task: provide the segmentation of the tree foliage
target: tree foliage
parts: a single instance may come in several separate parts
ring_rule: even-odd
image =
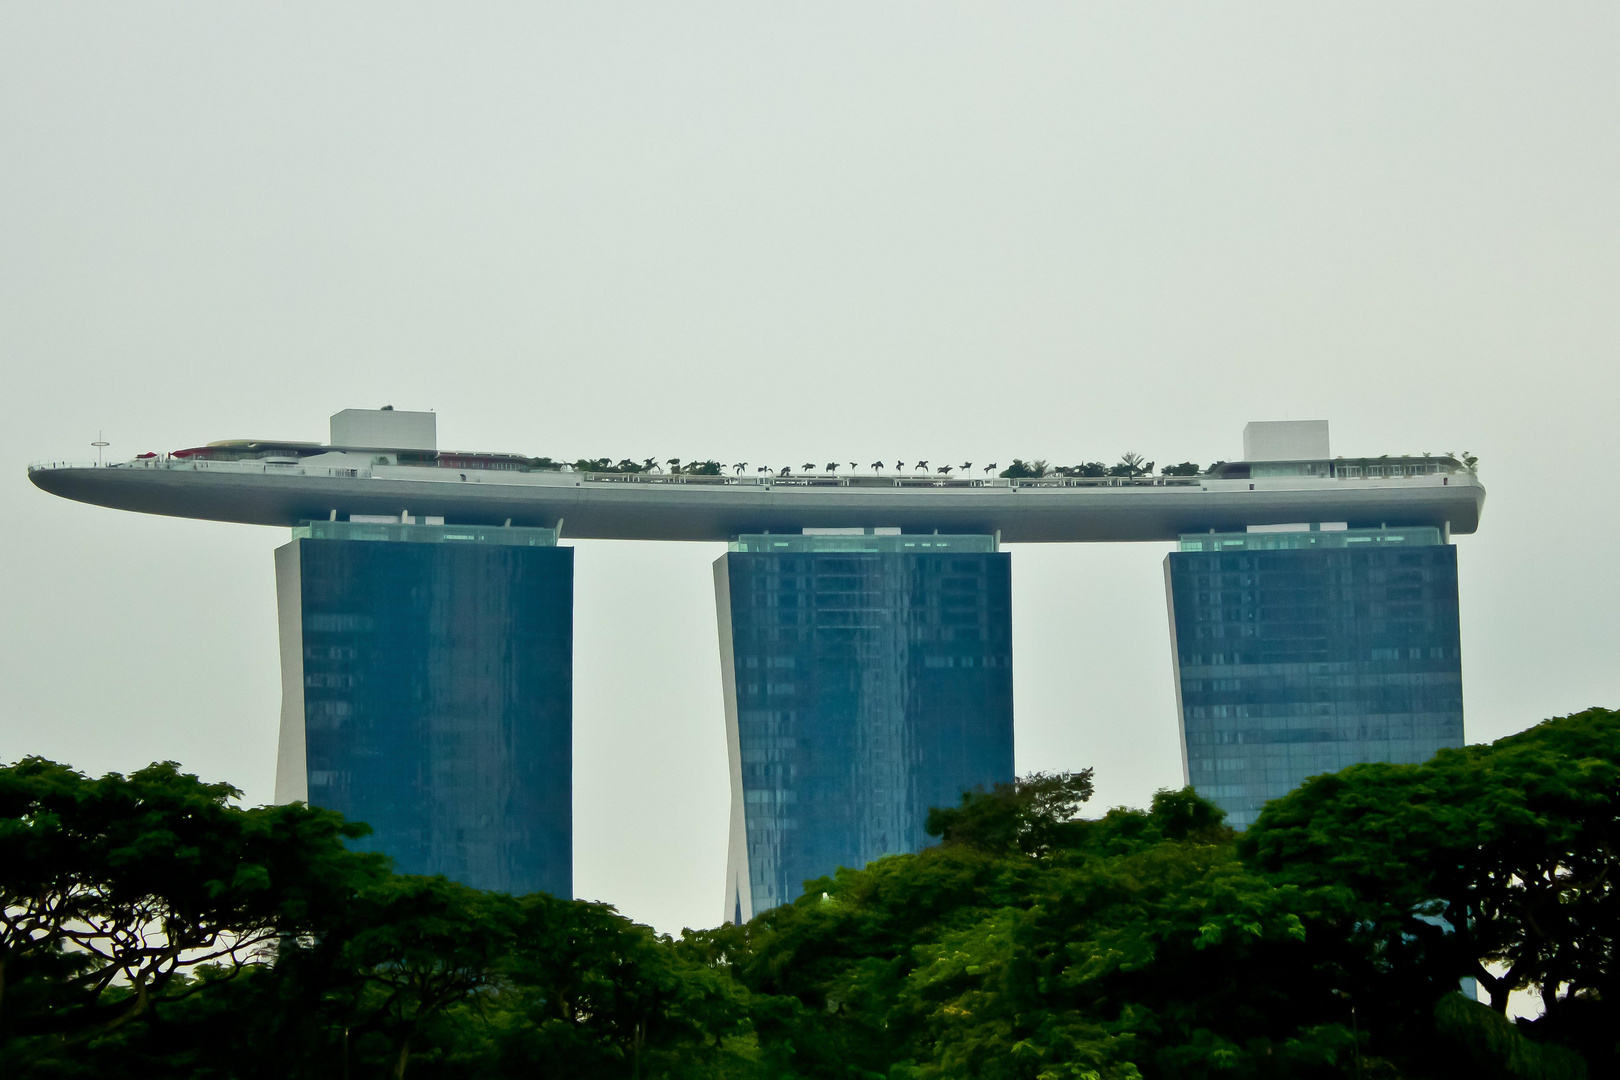
[[[379,858],[345,849],[365,828],[303,806],[239,809],[228,786],[206,784],[168,764],[96,780],[36,758],[0,770],[0,1073],[6,1077],[425,1078],[568,1076],[779,1080],[980,1077],[990,1080],[1184,1080],[1468,1075],[1567,1080],[1616,1072],[1615,857],[1620,715],[1596,708],[1488,745],[1444,752],[1424,765],[1364,765],[1314,779],[1269,807],[1241,838],[1192,790],[1158,792],[1149,808],[1080,816],[1094,789],[1091,771],[1030,775],[929,814],[939,845],[812,881],[801,898],[740,925],[664,937],[599,903],[480,892],[442,879],[393,875]],[[1538,990],[1548,1004],[1538,1020],[1509,1021],[1501,1006],[1514,989]],[[1457,992],[1463,977],[1488,988],[1489,1005]]]
[[[114,773],[95,781],[53,762],[31,757],[0,771],[0,1036],[8,1039],[8,1053],[57,1052],[125,1025],[162,1002],[194,992],[184,973],[201,965],[215,965],[214,979],[230,977],[263,957],[280,936],[341,907],[349,881],[378,867],[377,859],[345,852],[341,842],[370,832],[333,814],[297,805],[240,810],[228,804],[236,789],[182,774],[173,763],[154,764],[127,777]]]
[[[1061,844],[1065,831],[1073,831],[1080,806],[1093,795],[1093,769],[1078,772],[1049,774],[1038,772],[1010,783],[997,784],[989,793],[979,790],[965,792],[957,808],[933,808],[926,819],[927,834],[942,837],[945,844],[966,844],[997,853],[1021,851],[1027,854],[1042,854]]]
[[[1339,931],[1366,940],[1379,956],[1443,981],[1476,978],[1500,1014],[1515,990],[1534,990],[1546,1009],[1539,1028],[1591,1039],[1596,1015],[1612,1015],[1620,997],[1614,967],[1616,934],[1620,929],[1620,882],[1616,882],[1616,855],[1620,850],[1620,714],[1593,708],[1485,745],[1444,750],[1423,765],[1364,764],[1316,778],[1265,808],[1240,845],[1245,857],[1278,880],[1303,888],[1335,889],[1355,898]]]
[[[1003,478],[1019,479],[1028,478],[1039,478],[1047,475],[1049,468],[1046,460],[1033,460],[1028,462],[1015,458],[1009,467],[1000,471],[999,476]]]

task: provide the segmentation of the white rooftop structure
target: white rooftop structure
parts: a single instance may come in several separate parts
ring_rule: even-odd
[[[1256,421],[1246,424],[1243,433],[1243,460],[1249,462],[1323,460],[1330,458],[1328,424],[1327,420],[1288,420],[1284,421]]]
[[[337,447],[362,447],[436,451],[436,415],[432,412],[399,411],[387,406],[378,410],[346,409],[330,416],[330,445]]]

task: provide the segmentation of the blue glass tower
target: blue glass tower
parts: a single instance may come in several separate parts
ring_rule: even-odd
[[[301,799],[371,825],[375,832],[356,846],[389,854],[400,873],[441,874],[475,887],[517,893],[540,891],[571,899],[572,549],[556,547],[551,529],[317,522],[295,530],[293,541],[276,551],[283,676],[283,710],[277,786],[278,802]]]
[[[1234,827],[1251,825],[1265,802],[1286,793],[1310,776],[1369,761],[1422,762],[1442,748],[1463,745],[1463,723],[1456,552],[1435,527],[1185,535],[1165,564],[1186,782],[1226,810]]]
[[[890,854],[917,851],[928,842],[924,826],[929,807],[956,805],[963,791],[1013,780],[1010,559],[989,536],[865,535],[742,535],[714,565],[733,799],[724,915],[737,922],[798,897],[805,881]]]

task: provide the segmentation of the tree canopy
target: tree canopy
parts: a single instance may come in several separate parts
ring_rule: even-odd
[[[982,1077],[988,1080],[1195,1080],[1300,1077],[1582,1077],[1613,1074],[1620,1062],[1613,967],[1620,714],[1595,708],[1487,745],[1443,752],[1423,765],[1362,765],[1313,779],[1274,803],[1240,836],[1194,791],[1159,791],[1149,807],[1082,816],[1094,789],[1091,771],[1031,775],[930,813],[937,845],[807,882],[803,895],[746,923],[664,937],[599,903],[481,892],[446,880],[393,874],[381,858],[347,850],[365,827],[304,806],[239,808],[228,785],[205,783],[169,764],[94,779],[36,757],[0,769],[0,1076],[11,1077],[690,1077],[759,1080]],[[1512,991],[1540,993],[1543,1015],[1514,1023],[1503,1012]],[[1478,984],[1485,1002],[1458,991]]]
[[[1443,980],[1474,978],[1487,991],[1493,1009],[1502,1014],[1513,991],[1533,990],[1546,1008],[1540,1027],[1569,1034],[1590,1028],[1590,1017],[1620,1001],[1614,970],[1616,932],[1620,930],[1620,882],[1616,881],[1616,853],[1620,851],[1620,717],[1610,710],[1596,709],[1542,724],[1492,744],[1444,750],[1422,765],[1364,764],[1317,778],[1267,806],[1239,844],[1244,857],[1278,881],[1306,889],[1332,889],[1352,897],[1343,931],[1369,940],[1368,946]]]

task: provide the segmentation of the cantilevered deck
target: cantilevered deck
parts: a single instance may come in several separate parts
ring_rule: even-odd
[[[82,502],[138,512],[265,525],[294,526],[303,521],[349,517],[438,518],[451,523],[561,527],[567,537],[613,539],[723,541],[741,534],[849,527],[897,527],[907,532],[999,534],[1004,542],[1171,541],[1188,532],[1304,522],[1346,522],[1349,526],[1430,525],[1456,534],[1476,531],[1486,491],[1476,477],[1449,459],[1368,466],[1367,462],[1232,463],[1200,476],[977,478],[924,475],[719,475],[601,473],[491,466],[474,456],[444,454],[419,464],[399,464],[402,455],[321,447],[321,452],[219,461],[191,456],[152,457],[105,466],[51,463],[31,466],[30,479],[45,491]]]

